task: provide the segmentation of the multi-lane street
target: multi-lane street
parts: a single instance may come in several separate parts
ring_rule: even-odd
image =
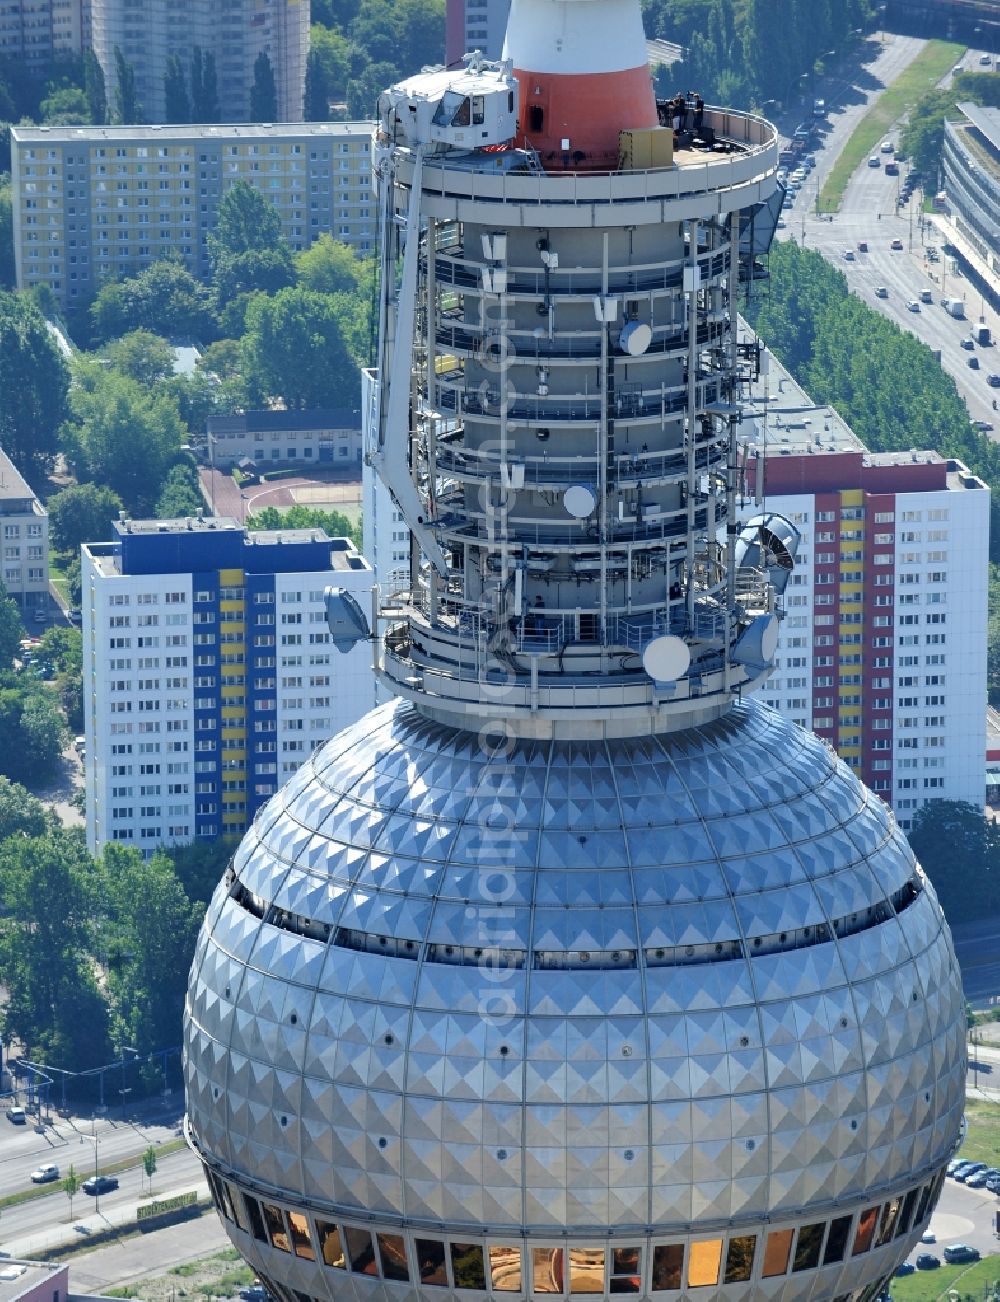
[[[849,183],[840,211],[831,219],[816,216],[816,195],[853,129],[879,91],[911,61],[923,43],[899,36],[890,38],[859,80],[861,91],[835,86],[827,100],[831,127],[815,151],[816,164],[791,207],[785,210],[781,238],[793,238],[820,251],[847,276],[850,288],[872,306],[940,352],[942,365],[953,377],[970,410],[970,418],[1000,428],[1000,419],[993,400],[1000,402],[1000,389],[989,386],[988,376],[1000,372],[998,347],[964,349],[973,325],[984,321],[996,341],[1000,320],[966,279],[956,273],[942,249],[943,238],[921,214],[919,189],[906,206],[898,209],[896,201],[908,167],[901,164],[899,177],[885,174],[885,163],[892,157],[876,148],[877,168],[863,162]],[[941,303],[943,297],[965,299],[965,319],[957,320],[948,315]],[[965,67],[979,67],[978,51],[964,56]],[[885,137],[894,144],[898,141],[898,128]],[[929,246],[939,255],[935,261],[928,257]],[[979,362],[977,370],[969,366],[970,357]],[[892,249],[893,240],[902,242],[902,249]],[[920,302],[929,292],[932,303]]]

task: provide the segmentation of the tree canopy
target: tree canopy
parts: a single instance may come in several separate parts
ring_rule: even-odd
[[[121,497],[109,487],[93,483],[83,483],[69,486],[51,497],[48,502],[51,543],[56,550],[76,554],[83,543],[109,540],[112,535],[112,525],[124,507]]]
[[[108,283],[101,288],[90,308],[91,323],[98,340],[112,340],[132,331],[142,329],[158,335],[179,338],[212,336],[215,331],[207,290],[177,261],[163,260],[153,263],[132,277]]]
[[[341,320],[334,297],[297,287],[284,289],[272,297],[258,295],[251,301],[246,314],[247,332],[242,341],[246,368],[256,376],[265,392],[282,399],[290,409],[357,404],[360,382],[357,365],[346,344]]]
[[[174,349],[167,340],[145,329],[136,329],[114,340],[104,349],[104,355],[117,370],[142,384],[150,387],[173,374],[174,358]]]
[[[347,515],[335,510],[326,510],[297,503],[283,512],[274,507],[266,507],[249,517],[248,526],[251,530],[274,530],[282,528],[302,529],[321,528],[332,538],[343,537],[350,538],[357,547],[361,548],[361,525],[353,523]]]
[[[47,324],[31,300],[22,295],[1,293],[0,298],[0,444],[20,470],[30,478],[46,473],[58,448],[58,431],[68,412],[69,369]]]
[[[274,293],[294,283],[295,274],[290,251],[283,235],[280,216],[275,208],[261,192],[247,181],[239,179],[226,193],[220,202],[215,228],[208,236],[208,245],[213,271],[213,284],[218,306],[230,303],[241,295],[255,292]]]
[[[272,65],[268,54],[262,50],[257,56],[254,63],[254,75],[250,95],[250,122],[276,122],[278,115],[277,89]]]

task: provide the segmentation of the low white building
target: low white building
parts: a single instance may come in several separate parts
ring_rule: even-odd
[[[205,454],[207,462],[222,469],[228,469],[247,458],[263,469],[281,466],[330,467],[356,470],[360,467],[362,446],[361,412],[348,408],[294,411],[262,409],[229,416],[212,416],[207,420],[208,444]]]
[[[8,595],[17,601],[23,612],[44,611],[49,604],[49,515],[5,452],[0,451],[0,522],[2,526],[3,552],[2,580]]]

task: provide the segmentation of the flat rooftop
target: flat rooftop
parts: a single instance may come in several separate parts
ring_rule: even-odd
[[[762,353],[760,378],[753,388],[750,405],[752,412],[744,422],[742,436],[752,450],[765,449],[768,456],[855,452],[867,450],[852,429],[832,407],[815,403],[769,349]],[[749,329],[741,320],[740,338],[751,338]]]
[[[68,1276],[68,1267],[66,1263],[50,1263],[10,1258],[0,1259],[0,1302],[13,1302],[48,1282],[54,1284],[60,1275]]]
[[[85,127],[66,125],[12,128],[12,138],[19,143],[42,143],[57,140],[65,142],[122,144],[165,140],[198,142],[214,139],[229,141],[243,140],[254,141],[316,137],[342,138],[347,137],[370,138],[374,127],[373,121],[364,120],[355,122],[191,125],[186,124],[98,126]]]

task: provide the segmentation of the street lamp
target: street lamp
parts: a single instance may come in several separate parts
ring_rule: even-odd
[[[131,1087],[126,1087],[126,1053],[132,1054],[134,1060],[138,1055],[139,1051],[133,1046],[122,1045],[121,1050],[121,1061],[122,1083],[120,1091],[122,1099],[122,1118],[124,1121],[127,1096],[131,1091]]]

